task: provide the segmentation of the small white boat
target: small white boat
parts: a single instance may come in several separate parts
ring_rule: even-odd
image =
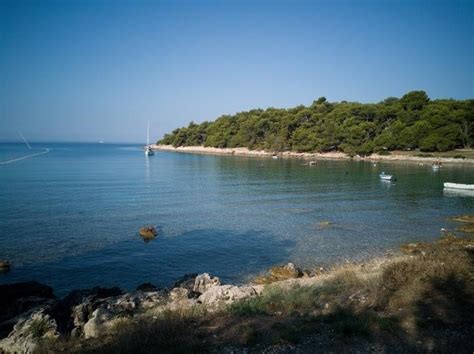
[[[385,174],[385,172],[383,172],[379,174],[380,179],[387,181],[394,181],[396,180],[395,176],[391,175]]]
[[[272,159],[278,159],[278,156],[276,155],[272,155]]]
[[[444,188],[451,189],[469,190],[473,190],[474,192],[474,184],[467,184],[453,183],[448,182],[444,183]]]
[[[145,155],[148,156],[153,156],[154,154],[154,152],[149,143],[149,122],[148,120],[147,129],[147,143],[145,149]]]

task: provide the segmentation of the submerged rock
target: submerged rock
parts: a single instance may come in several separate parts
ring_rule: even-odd
[[[4,285],[0,285],[0,303],[4,306],[12,303],[21,298],[28,297],[50,298],[54,298],[53,289],[46,285],[39,283],[35,281],[30,281],[28,282],[22,282]]]
[[[9,261],[5,260],[0,260],[0,272],[6,272],[10,270],[11,265]]]
[[[329,221],[320,221],[318,224],[319,226],[326,227],[331,225],[331,222]]]
[[[147,242],[154,239],[158,234],[155,227],[151,226],[144,226],[146,227],[142,227],[139,231],[140,236],[144,239],[145,242]]]
[[[256,284],[267,284],[282,280],[298,278],[305,276],[305,273],[298,267],[297,267],[292,263],[285,264],[287,265],[273,267],[269,272],[269,274],[260,276],[256,278],[253,282]]]
[[[156,286],[150,283],[144,283],[136,287],[136,290],[139,291],[149,292],[153,291],[157,291],[159,289]]]

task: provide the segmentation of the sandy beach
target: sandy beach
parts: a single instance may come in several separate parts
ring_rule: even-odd
[[[342,152],[310,153],[304,153],[289,151],[275,153],[263,150],[251,150],[245,147],[233,148],[221,148],[198,146],[186,146],[174,147],[171,145],[160,145],[154,144],[150,146],[155,150],[169,151],[185,153],[196,153],[201,154],[224,155],[245,156],[256,157],[270,157],[277,156],[283,158],[299,158],[311,160],[350,160],[350,156]],[[447,164],[465,164],[474,165],[474,159],[470,158],[463,159],[448,157],[422,157],[409,155],[403,152],[394,151],[389,155],[384,155],[374,154],[364,157],[357,155],[351,159],[355,160],[379,162],[377,161],[403,162],[426,163],[441,162]]]

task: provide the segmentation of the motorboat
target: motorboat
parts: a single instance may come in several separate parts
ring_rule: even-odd
[[[385,172],[383,172],[379,174],[380,179],[386,181],[394,181],[396,180],[395,176],[391,175],[385,174]]]
[[[444,183],[444,188],[451,189],[466,190],[470,190],[474,191],[474,184],[467,184],[455,183],[448,182]]]

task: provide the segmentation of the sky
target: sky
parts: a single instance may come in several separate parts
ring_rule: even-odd
[[[325,1],[279,0],[229,1],[61,0],[0,0],[0,141],[18,140],[18,128],[31,141],[70,141],[145,142],[148,119],[153,141],[177,127],[251,109],[272,107],[287,108],[302,104],[309,105],[321,95],[332,101],[378,102],[389,96],[399,97],[412,90],[425,90],[431,98],[474,99],[474,1],[397,1],[381,0]]]

